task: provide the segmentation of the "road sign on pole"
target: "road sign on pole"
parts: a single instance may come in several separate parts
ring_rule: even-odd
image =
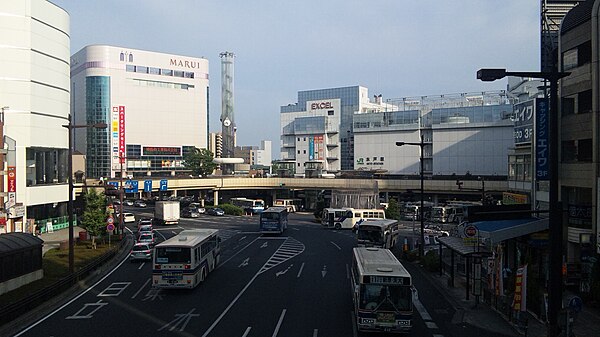
[[[114,224],[110,223],[111,224],[108,224],[106,228],[108,232],[109,231],[113,231],[115,228]]]
[[[151,192],[152,190],[152,180],[145,180],[144,183],[144,192]]]
[[[163,179],[161,180],[160,181],[160,191],[167,191],[168,187],[167,184],[168,184],[168,180],[164,179]]]

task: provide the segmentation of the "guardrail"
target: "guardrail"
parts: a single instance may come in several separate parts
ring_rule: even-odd
[[[15,319],[56,296],[66,291],[80,280],[88,276],[93,271],[105,263],[117,254],[123,246],[127,244],[128,239],[124,238],[119,245],[97,258],[74,273],[67,276],[25,297],[14,303],[0,307],[0,326]]]

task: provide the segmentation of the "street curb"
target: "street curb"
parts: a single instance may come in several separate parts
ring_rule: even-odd
[[[122,259],[126,257],[133,242],[133,238],[130,234],[125,237],[127,241],[112,258],[103,265],[99,267],[84,279],[79,281],[67,290],[43,303],[16,319],[10,322],[0,326],[0,336],[13,336],[21,331],[31,324],[46,316],[51,312],[76,297],[82,291],[95,283],[109,270],[113,269]]]

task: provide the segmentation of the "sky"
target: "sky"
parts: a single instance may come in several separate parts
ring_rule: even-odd
[[[273,159],[279,158],[280,106],[297,102],[297,91],[360,85],[368,88],[370,96],[381,93],[384,99],[417,96],[479,92],[505,89],[508,81],[482,82],[476,79],[476,70],[486,67],[506,68],[511,71],[540,71],[540,0],[311,0],[296,1],[276,0],[168,0],[109,0],[97,1],[75,0],[50,0],[70,13],[71,54],[91,44],[105,44],[209,59],[210,81],[210,132],[220,132],[219,118],[221,110],[220,52],[229,51],[235,53],[234,88],[234,111],[238,134],[237,145],[260,145],[260,140],[272,140]]]

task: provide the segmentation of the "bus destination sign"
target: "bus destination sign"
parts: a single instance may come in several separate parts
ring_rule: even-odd
[[[406,277],[384,276],[375,276],[371,275],[370,277],[369,275],[369,282],[367,283],[376,284],[384,284],[405,285],[410,285],[410,278]]]

